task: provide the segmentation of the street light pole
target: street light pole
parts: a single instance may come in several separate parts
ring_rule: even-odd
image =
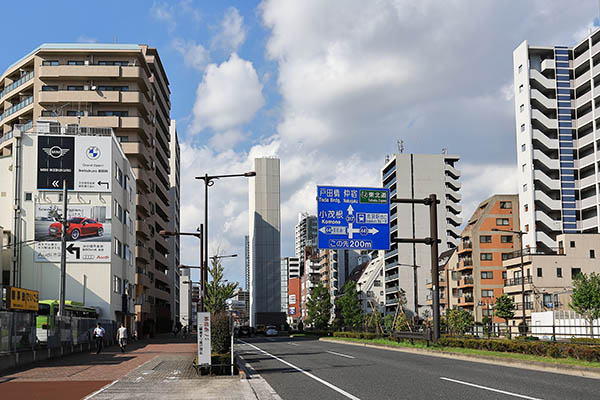
[[[204,245],[206,252],[207,257],[205,257],[203,265],[205,270],[201,271],[202,277],[201,281],[203,281],[202,286],[203,294],[207,288],[208,276],[208,254],[209,250],[208,245],[208,191],[209,187],[214,185],[214,180],[216,179],[234,177],[252,177],[256,176],[256,171],[250,171],[245,173],[239,174],[233,174],[217,175],[211,176],[207,174],[203,176],[195,177],[195,179],[200,179],[204,181],[205,185],[205,214],[204,229],[203,233],[204,237]]]

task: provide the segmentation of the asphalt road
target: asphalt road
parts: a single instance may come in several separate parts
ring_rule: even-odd
[[[242,338],[237,345],[241,355],[271,386],[284,400],[349,399],[480,399],[572,399],[583,400],[600,398],[600,380],[573,376],[422,355],[319,341],[305,338],[257,338]]]

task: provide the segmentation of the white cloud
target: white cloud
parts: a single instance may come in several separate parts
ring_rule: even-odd
[[[252,120],[255,114],[264,104],[265,100],[262,94],[263,87],[251,62],[241,59],[235,52],[229,59],[219,65],[213,64],[208,65],[202,81],[197,89],[196,99],[193,110],[193,120],[190,132],[195,135],[207,127],[210,127],[218,131],[223,131],[237,127]]]
[[[76,41],[80,43],[97,43],[98,41],[98,39],[96,38],[90,37],[83,35],[79,35]]]
[[[169,31],[173,31],[177,25],[175,17],[175,11],[174,6],[167,3],[160,2],[154,1],[152,6],[150,10],[152,16],[159,21],[165,23]]]
[[[234,129],[230,129],[225,131],[216,133],[209,139],[209,143],[216,151],[221,151],[235,147],[239,142],[243,141],[246,137],[240,130]]]
[[[237,52],[239,48],[245,40],[246,36],[246,32],[243,24],[244,20],[237,9],[233,7],[229,7],[225,12],[225,14],[221,24],[219,33],[213,38],[213,46],[221,48],[224,52],[228,54],[233,52]]]
[[[204,70],[210,59],[210,55],[209,51],[199,44],[192,40],[188,41],[181,39],[175,39],[172,43],[173,48],[183,56],[185,66],[193,68],[199,71],[204,71]]]

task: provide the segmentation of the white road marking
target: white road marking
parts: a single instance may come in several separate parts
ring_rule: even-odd
[[[85,397],[83,400],[87,400],[102,392],[112,386],[118,382],[119,382],[119,379],[118,379],[104,386],[98,390]]]
[[[265,338],[268,340],[272,342],[273,342],[276,340],[272,338]]]
[[[355,357],[331,351],[325,351],[328,353],[344,357],[352,359],[356,358]]]
[[[441,380],[444,380],[465,385],[474,387],[490,391],[504,394],[520,398],[531,400],[541,400],[543,399],[528,396],[501,390],[487,387],[471,383],[444,377],[440,377]]]
[[[299,346],[299,344],[290,342],[288,342],[290,345]]]
[[[247,345],[248,345],[264,354],[269,356],[294,369],[302,373],[319,382],[332,389],[346,397],[353,400],[360,400],[359,398],[330,383],[302,369],[286,361],[263,350],[258,347],[251,344],[242,340],[239,341]]]

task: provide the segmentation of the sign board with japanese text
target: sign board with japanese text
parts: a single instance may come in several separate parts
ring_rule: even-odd
[[[350,249],[389,250],[390,244],[389,211],[390,207],[389,196],[389,189],[378,188],[317,186],[318,216],[318,249]]]
[[[7,305],[8,310],[20,310],[33,311],[38,312],[39,306],[39,292],[34,290],[12,287],[8,287],[6,295]]]
[[[197,362],[199,366],[207,366],[211,365],[211,337],[210,312],[197,312],[198,333],[197,344],[198,349],[197,352]]]
[[[111,192],[112,150],[112,138],[95,136],[41,135],[38,138],[37,173],[37,188],[41,190],[63,190],[63,180],[67,180],[67,189],[82,192]]]

